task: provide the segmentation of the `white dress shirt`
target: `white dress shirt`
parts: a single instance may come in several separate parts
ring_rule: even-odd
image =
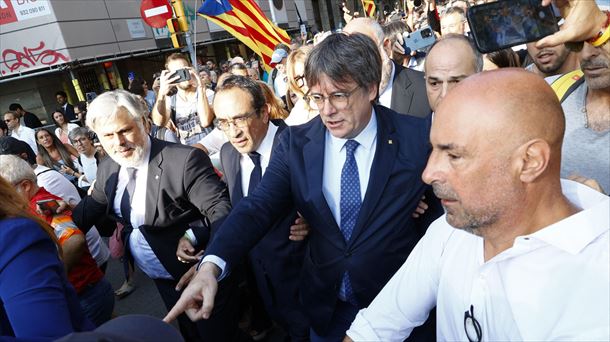
[[[341,175],[344,164],[346,160],[346,150],[344,146],[348,139],[335,138],[327,129],[325,139],[325,144],[323,174],[323,193],[329,207],[338,225],[340,225],[341,220],[340,207],[341,183]],[[359,146],[355,150],[354,155],[358,168],[359,179],[360,179],[361,198],[363,201],[368,187],[370,173],[376,149],[377,131],[377,125],[376,114],[373,109],[370,120],[361,133],[352,139],[358,142]]]
[[[137,266],[152,279],[174,279],[161,263],[146,240],[139,227],[144,224],[146,211],[146,198],[148,171],[148,167],[150,156],[150,139],[145,150],[144,155],[143,162],[136,167],[136,181],[133,198],[131,200],[131,208],[130,219],[133,229],[129,239],[130,249]],[[119,173],[118,181],[113,206],[116,214],[122,218],[120,206],[122,197],[128,183],[129,179],[128,173],[126,167],[121,167]]]
[[[35,132],[34,130],[26,126],[21,125],[16,129],[11,131],[10,136],[19,140],[26,142],[32,149],[35,154],[38,154],[38,150],[36,141]]]
[[[388,84],[384,90],[379,96],[379,103],[383,106],[391,109],[393,82],[395,74],[395,66],[393,62],[392,63],[392,69]]]
[[[261,164],[262,174],[263,176],[269,163],[272,151],[274,139],[278,129],[276,125],[270,122],[267,130],[266,135],[256,151],[261,155]],[[248,194],[248,190],[251,172],[254,170],[254,164],[247,153],[242,153],[240,157],[241,179],[242,192],[245,198]],[[202,262],[211,262],[217,265],[222,270],[219,279],[223,279],[225,275],[226,262],[222,259],[215,255],[208,255],[203,258]],[[189,234],[192,240],[194,236]]]
[[[481,326],[483,341],[504,341],[519,340],[542,341],[564,340],[585,341],[610,340],[610,202],[608,197],[578,183],[562,180],[562,190],[572,204],[584,210],[529,235],[517,237],[513,246],[485,262],[482,238],[450,226],[444,216],[434,222],[403,265],[369,306],[358,313],[347,334],[355,341],[401,341],[426,320],[430,309],[437,305],[437,339],[443,341],[468,341],[464,326],[465,312],[473,305],[474,316]]]

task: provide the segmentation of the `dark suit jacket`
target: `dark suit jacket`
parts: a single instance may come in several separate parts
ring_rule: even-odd
[[[300,291],[305,311],[314,329],[323,334],[327,328],[336,304],[342,274],[348,270],[354,294],[361,308],[366,307],[403,263],[424,232],[411,215],[427,187],[420,178],[430,152],[429,138],[430,120],[401,115],[381,106],[375,106],[378,127],[376,151],[364,200],[351,239],[346,243],[323,194],[322,184],[326,129],[319,116],[304,125],[289,127],[280,137],[280,142],[261,182],[255,191],[239,203],[222,225],[206,252],[224,258],[229,267],[239,261],[267,232],[277,218],[287,214],[295,206],[312,227],[300,282]],[[440,216],[441,212],[428,211],[427,215]]]
[[[77,119],[74,110],[74,106],[68,103],[65,110],[63,110],[63,107],[59,107],[60,110],[64,115],[67,120],[71,122]]]
[[[422,118],[428,117],[431,112],[426,92],[424,74],[418,71],[406,68],[395,63],[395,73],[392,88],[391,109],[401,114],[406,114]]]
[[[29,112],[25,112],[23,117],[24,119],[24,124],[28,127],[33,129],[37,128],[42,127],[42,124],[38,117],[34,114]]]
[[[140,229],[154,252],[168,272],[177,280],[186,272],[191,265],[179,262],[176,257],[176,250],[178,242],[188,228],[188,224],[204,218],[210,221],[212,233],[231,209],[227,190],[215,172],[209,158],[200,150],[182,145],[170,143],[156,139],[152,139],[146,191],[146,209],[145,222]],[[91,196],[85,197],[73,211],[74,222],[82,229],[86,231],[101,218],[107,215],[117,221],[121,220],[115,213],[113,206],[120,167],[112,158],[106,158],[99,164],[95,186]]]
[[[261,297],[265,300],[266,305],[281,308],[287,306],[295,308],[298,304],[298,281],[302,266],[306,242],[293,242],[289,240],[290,228],[296,218],[296,209],[292,208],[288,214],[277,218],[268,232],[249,253],[250,259]],[[232,204],[234,208],[244,197],[241,183],[240,154],[228,141],[222,147],[220,153],[220,159],[224,172],[224,177],[228,186]],[[279,142],[279,136],[287,127],[283,120],[272,120],[273,124],[278,125],[278,130],[274,138],[271,157],[273,156]]]

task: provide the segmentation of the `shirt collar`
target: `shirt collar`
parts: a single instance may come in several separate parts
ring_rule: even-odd
[[[532,234],[528,237],[550,244],[571,254],[577,254],[602,234],[610,229],[610,217],[608,209],[610,205],[610,198],[582,184],[573,181],[561,179],[562,191],[572,204],[583,210]]]
[[[371,117],[366,127],[355,137],[351,139],[357,141],[361,147],[369,151],[372,149],[377,135],[377,125],[376,114],[374,108],[371,108]],[[343,148],[348,139],[339,138],[335,137],[327,130],[326,132],[327,140],[330,144],[331,149],[338,154]]]

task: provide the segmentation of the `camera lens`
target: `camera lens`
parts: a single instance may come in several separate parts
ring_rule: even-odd
[[[431,30],[428,28],[429,29],[424,29],[421,34],[423,38],[427,38],[431,36],[432,34]]]

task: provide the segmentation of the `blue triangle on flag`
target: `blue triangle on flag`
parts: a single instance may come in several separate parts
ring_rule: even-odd
[[[229,11],[233,9],[229,1],[230,0],[206,0],[200,7],[197,12],[203,15],[214,16],[220,15]]]

